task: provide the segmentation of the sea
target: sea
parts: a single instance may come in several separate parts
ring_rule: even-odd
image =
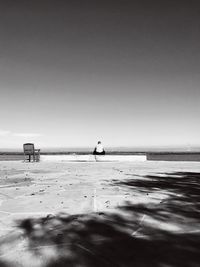
[[[137,146],[131,146],[129,147],[120,146],[116,147],[105,147],[106,154],[111,155],[132,155],[136,154],[157,153],[200,153],[200,146],[143,146],[145,147]],[[93,147],[35,147],[40,149],[41,154],[48,155],[63,155],[74,154],[81,155],[92,154],[92,153],[94,149]],[[19,148],[0,148],[0,155],[2,154],[6,155],[7,154],[23,154],[23,147]]]

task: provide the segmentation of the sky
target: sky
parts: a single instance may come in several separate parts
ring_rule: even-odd
[[[198,0],[149,1],[139,0],[39,0],[0,0],[0,148],[20,148],[24,142],[34,142],[37,147],[82,147],[94,146],[99,139],[106,146],[181,146],[200,145],[200,74],[200,4]]]

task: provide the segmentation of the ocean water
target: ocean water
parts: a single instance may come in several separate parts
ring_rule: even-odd
[[[170,146],[166,146],[142,147],[126,147],[120,146],[118,147],[105,147],[106,154],[111,155],[130,155],[145,154],[149,152],[157,152],[155,153],[164,152],[173,153],[177,152],[192,153],[200,153],[200,146]],[[79,155],[83,155],[92,154],[92,153],[94,149],[93,147],[40,147],[36,146],[36,148],[40,148],[42,154],[57,155],[75,154]],[[23,153],[23,147],[19,148],[0,148],[0,154],[19,154]]]

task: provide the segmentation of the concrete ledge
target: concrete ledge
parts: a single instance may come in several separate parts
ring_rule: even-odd
[[[103,162],[117,162],[121,161],[125,162],[136,161],[146,161],[146,155],[110,155],[100,156],[96,156],[96,161],[94,155],[79,155],[73,154],[75,155],[42,155],[41,157],[41,161],[59,161],[64,162],[62,161],[73,162],[96,162],[94,161]]]
[[[184,153],[179,152],[175,153],[148,153],[146,154],[147,160],[152,161],[190,161],[199,162],[200,160],[200,153],[188,153],[190,152]]]
[[[0,156],[0,161],[20,161],[24,160],[24,155],[22,154],[3,154],[1,155]]]

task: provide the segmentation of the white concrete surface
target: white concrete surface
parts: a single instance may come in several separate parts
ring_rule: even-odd
[[[60,161],[61,162],[79,162],[83,161],[88,162],[96,162],[94,161],[103,162],[135,162],[142,161],[140,162],[146,161],[146,155],[107,155],[95,156],[90,154],[86,155],[79,155],[74,154],[70,155],[42,155],[41,157],[41,161],[44,162],[56,162]]]

